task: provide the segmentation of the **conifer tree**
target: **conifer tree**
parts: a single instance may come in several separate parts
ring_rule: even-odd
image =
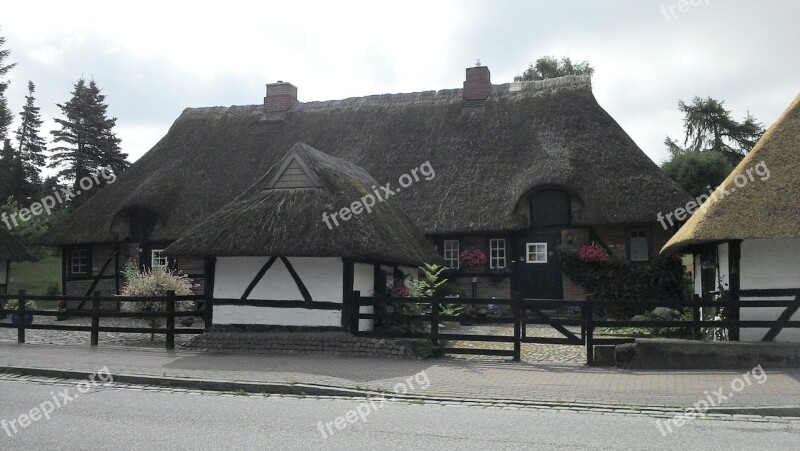
[[[40,108],[36,106],[34,97],[35,87],[34,82],[28,81],[28,93],[25,106],[20,114],[21,123],[16,133],[18,145],[16,158],[21,171],[19,183],[15,197],[21,205],[27,205],[29,199],[41,191],[41,169],[45,164],[46,141],[40,136],[42,121],[40,114]]]
[[[53,153],[50,167],[64,166],[58,175],[68,180],[72,180],[76,190],[81,179],[96,173],[102,168],[110,168],[115,174],[125,170],[130,164],[126,159],[128,155],[120,151],[120,141],[113,130],[116,124],[116,118],[107,118],[108,105],[94,80],[87,82],[82,78],[75,83],[71,99],[63,104],[57,104],[65,117],[55,120],[61,128],[51,131],[54,141],[58,146],[52,149]],[[86,199],[83,195],[75,200]]]

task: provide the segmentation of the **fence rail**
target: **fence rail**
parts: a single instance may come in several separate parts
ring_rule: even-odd
[[[756,300],[703,301],[696,297],[690,301],[584,300],[537,299],[397,298],[361,297],[359,292],[354,293],[348,321],[351,334],[379,338],[414,338],[430,340],[437,347],[442,340],[513,343],[513,350],[470,349],[446,347],[442,348],[445,353],[509,356],[515,361],[521,360],[521,343],[572,345],[586,345],[587,364],[594,365],[594,346],[618,344],[635,341],[630,337],[595,337],[595,332],[598,327],[610,329],[631,328],[680,328],[691,332],[693,338],[698,339],[702,329],[720,328],[728,330],[746,328],[765,328],[770,329],[762,341],[771,341],[784,328],[800,328],[800,321],[790,321],[792,314],[800,309],[800,289],[776,290],[747,290],[742,296],[760,298]],[[456,305],[493,304],[509,307],[513,315],[481,318],[470,316],[469,321],[473,323],[513,324],[513,335],[501,336],[470,334],[442,334],[439,330],[439,323],[443,321],[458,321],[464,316],[440,314],[440,306],[448,304]],[[603,309],[620,307],[640,310],[658,307],[667,307],[678,310],[692,309],[692,320],[624,320],[602,319],[595,315]],[[784,307],[785,311],[775,320],[710,320],[702,318],[700,308],[738,308]],[[359,331],[359,323],[362,319],[424,322],[428,327],[426,332],[413,332]],[[426,313],[408,314],[400,312],[385,313],[376,309],[374,313],[361,313],[361,307],[368,306],[376,307],[390,304],[399,305],[416,305]],[[550,325],[564,337],[529,337],[525,327],[530,324],[537,325]],[[544,310],[567,306],[580,307],[580,318],[554,318],[547,315]],[[581,327],[580,337],[563,326]],[[773,299],[792,295],[794,299]]]
[[[0,322],[0,328],[12,328],[18,330],[18,343],[25,343],[26,330],[46,330],[90,332],[90,342],[93,347],[99,345],[99,332],[165,334],[166,350],[174,349],[174,335],[191,334],[201,334],[210,330],[213,312],[213,300],[209,297],[199,295],[177,296],[171,291],[161,297],[138,297],[104,296],[96,295],[91,297],[71,296],[39,296],[29,295],[23,289],[16,295],[0,295],[3,307],[10,300],[17,300],[17,309],[0,308],[0,315],[17,315],[17,324]],[[28,309],[26,305],[27,301],[67,301],[92,302],[91,310],[66,310],[70,317],[91,317],[91,325],[26,324],[26,315],[51,316],[61,316],[63,312],[55,310]],[[124,302],[128,303],[165,302],[165,311],[147,312],[126,312],[103,310],[101,306],[103,302]],[[100,326],[101,318],[122,318],[165,319],[165,327],[122,327]],[[200,317],[204,319],[204,328],[175,328],[175,318]],[[202,308],[185,311],[176,311],[176,303],[188,301],[202,301]]]

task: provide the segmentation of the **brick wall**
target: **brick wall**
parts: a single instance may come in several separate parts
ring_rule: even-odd
[[[479,66],[466,69],[466,79],[463,85],[462,98],[467,101],[484,100],[488,98],[491,93],[492,88],[490,78],[490,72],[487,66]]]
[[[264,107],[266,112],[281,112],[288,111],[297,101],[297,88],[290,83],[278,82],[279,83],[268,84],[267,87],[266,97],[264,99]]]

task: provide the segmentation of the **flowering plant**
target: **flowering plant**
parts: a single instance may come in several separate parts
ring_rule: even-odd
[[[580,247],[579,253],[579,257],[582,261],[591,262],[608,262],[608,256],[604,248],[595,244],[590,245],[584,245]]]
[[[480,266],[486,263],[487,259],[486,254],[479,249],[472,247],[461,252],[460,257],[461,262],[465,265],[474,266]]]

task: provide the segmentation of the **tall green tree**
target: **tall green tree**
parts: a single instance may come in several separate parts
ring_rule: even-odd
[[[514,81],[522,81],[541,80],[559,77],[567,75],[592,75],[595,69],[586,61],[578,62],[574,62],[568,57],[563,57],[559,60],[552,56],[545,56],[538,59],[527,68],[522,74],[515,77]]]
[[[5,96],[5,92],[9,85],[9,82],[5,80],[6,74],[17,64],[7,64],[7,60],[10,55],[10,50],[3,48],[7,39],[3,36],[0,36],[0,142],[4,142],[7,136],[8,128],[12,121],[12,115],[8,107],[7,99]]]
[[[61,128],[51,131],[54,141],[58,146],[52,149],[50,168],[62,166],[59,176],[72,181],[76,190],[81,179],[96,173],[102,168],[109,167],[116,173],[123,171],[131,164],[126,160],[127,155],[120,150],[120,140],[113,131],[117,119],[107,117],[108,106],[95,81],[87,82],[82,78],[75,83],[71,99],[63,104],[57,104],[65,117],[55,120]],[[79,202],[94,194],[90,192],[88,196],[82,195],[74,199]]]
[[[20,114],[19,114],[21,122],[16,134],[18,145],[17,156],[22,173],[22,180],[15,197],[21,205],[28,205],[28,199],[41,193],[41,168],[45,166],[46,141],[40,136],[42,121],[40,113],[40,108],[35,105],[35,84],[29,80],[28,85],[28,94],[25,98],[26,102]]]
[[[685,136],[684,141],[685,150],[700,151],[715,151],[724,155],[733,164],[737,164],[750,151],[765,132],[764,126],[749,113],[740,122],[732,118],[731,112],[724,107],[724,102],[710,97],[702,98],[696,96],[688,104],[680,99],[678,103],[678,108],[684,115],[683,123]],[[677,149],[681,149],[674,140],[667,138],[673,145],[667,144],[672,154]]]
[[[749,112],[741,122],[734,120],[730,111],[724,108],[724,102],[710,97],[702,98],[695,96],[689,104],[679,99],[678,108],[683,114],[684,136],[683,147],[678,141],[667,136],[664,142],[670,154],[670,158],[661,166],[664,171],[688,192],[694,196],[707,192],[709,186],[713,188],[719,185],[731,171],[755,145],[765,131],[762,125]]]

